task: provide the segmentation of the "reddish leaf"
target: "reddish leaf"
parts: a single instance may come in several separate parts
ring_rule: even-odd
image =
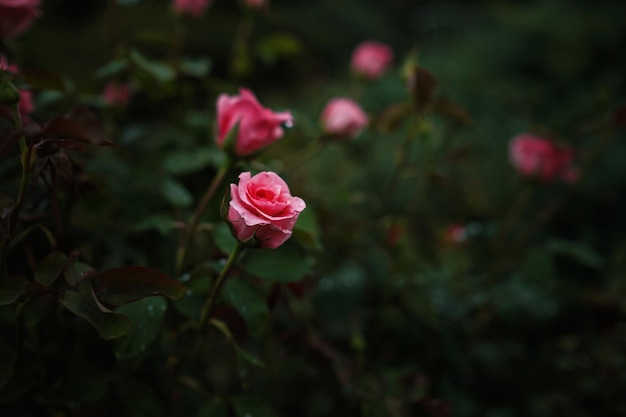
[[[104,130],[95,114],[87,108],[82,106],[78,106],[63,116],[54,118],[47,122],[42,131],[43,134],[59,137],[96,145],[111,146],[116,145],[105,139]]]
[[[83,281],[78,291],[69,290],[64,293],[60,300],[63,305],[73,313],[89,322],[98,332],[103,339],[109,340],[123,336],[129,332],[131,328],[130,320],[124,315],[106,311],[102,311],[95,299],[92,288],[88,282]]]
[[[130,266],[121,268],[111,269],[103,272],[96,278],[94,278],[94,286],[98,299],[107,305],[118,306],[150,296],[161,295],[174,299],[178,299],[186,294],[187,288],[179,282],[172,279],[165,274],[159,271],[150,268],[138,266]]]

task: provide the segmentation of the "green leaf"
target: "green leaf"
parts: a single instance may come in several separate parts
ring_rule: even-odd
[[[163,195],[169,202],[175,206],[184,207],[188,207],[192,205],[193,201],[193,197],[191,193],[179,182],[171,178],[166,178],[161,185],[161,191]]]
[[[172,67],[165,63],[156,61],[152,61],[147,58],[137,50],[132,50],[129,56],[131,60],[139,69],[143,71],[156,81],[163,84],[175,80],[176,73]]]
[[[230,279],[226,284],[224,290],[224,294],[229,301],[243,317],[252,333],[258,333],[265,327],[269,313],[269,309],[265,300],[255,289],[240,279]]]
[[[285,282],[290,282],[299,280],[309,273],[315,262],[314,258],[308,255],[306,251],[299,245],[290,241],[288,241],[277,249],[267,250],[265,249],[253,250],[246,252],[241,264],[245,270],[261,278],[272,281]]]
[[[585,266],[596,269],[601,269],[604,264],[602,257],[584,242],[580,241],[569,241],[558,239],[553,239],[547,245],[549,250],[554,253],[568,256]]]
[[[233,236],[231,232],[230,227],[225,222],[221,222],[217,224],[214,230],[213,236],[215,243],[219,249],[225,253],[232,253],[234,250],[238,242]]]
[[[315,217],[315,212],[311,207],[307,207],[307,209],[300,213],[299,217],[293,230],[293,237],[308,248],[317,250],[321,250],[322,246],[319,237],[319,227],[317,223],[317,219]]]
[[[276,417],[276,413],[266,404],[260,399],[250,396],[241,396],[232,398],[231,401],[237,417]]]
[[[174,175],[178,175],[191,173],[199,171],[209,166],[218,167],[222,165],[224,160],[224,153],[214,147],[204,147],[196,149],[192,151],[185,151],[175,152],[168,155],[164,162],[164,166],[167,171]]]
[[[152,268],[137,266],[124,267],[112,269],[102,272],[97,279],[98,285],[94,285],[98,299],[104,303],[115,306],[119,306],[124,304],[151,296],[162,295],[174,299],[178,299],[184,296],[187,292],[187,288],[179,282],[172,279],[165,274]]]
[[[196,415],[196,417],[228,417],[228,407],[227,403],[223,400],[219,398],[212,398],[205,401],[201,406]]]
[[[68,258],[61,252],[53,252],[43,259],[34,271],[34,275],[35,281],[46,287],[51,285],[58,278],[68,262]]]
[[[95,74],[97,78],[103,79],[112,77],[120,74],[125,71],[128,67],[128,60],[124,58],[125,59],[120,59],[114,60],[101,67],[97,69]]]
[[[245,350],[235,343],[233,343],[237,356],[240,361],[244,361],[253,365],[257,367],[264,368],[266,365],[261,359],[256,356]],[[243,368],[243,364],[240,363],[240,368]]]
[[[141,300],[126,304],[116,309],[116,313],[120,313],[128,317],[131,323],[131,329],[130,333],[116,341],[115,346],[115,355],[119,360],[130,359],[146,351],[158,336],[167,306],[166,300],[161,297],[149,297]]]
[[[261,38],[256,45],[256,53],[265,63],[272,64],[277,60],[281,58],[297,55],[302,49],[300,41],[292,35],[287,33],[274,33]]]
[[[211,61],[208,57],[192,58],[187,57],[182,60],[180,67],[180,71],[185,74],[191,76],[198,78],[203,78],[208,75],[212,65]]]
[[[89,285],[86,283],[81,286],[80,292],[71,290],[65,291],[61,298],[61,302],[68,310],[89,322],[98,332],[102,338],[108,340],[117,338],[123,336],[129,332],[131,328],[131,324],[129,319],[123,315],[111,312],[104,312],[97,304],[93,294]]]
[[[16,301],[19,296],[23,293],[26,287],[27,283],[26,279],[19,277],[9,277],[0,279],[0,305],[7,305],[12,303]]]
[[[2,389],[10,382],[13,377],[17,360],[17,356],[14,351],[10,349],[8,345],[4,343],[0,343],[0,389]]]
[[[126,415],[136,417],[157,417],[161,416],[163,407],[159,398],[153,388],[140,380],[135,379],[116,382],[116,390],[126,411]]]
[[[174,218],[169,214],[155,214],[145,218],[139,222],[133,227],[133,231],[141,232],[145,231],[154,230],[158,231],[161,235],[166,236],[170,235],[173,229],[174,223]]]

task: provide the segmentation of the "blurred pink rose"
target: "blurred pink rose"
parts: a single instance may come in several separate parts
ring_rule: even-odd
[[[112,82],[107,83],[102,92],[102,98],[109,106],[125,107],[127,106],[132,96],[132,92],[128,84],[124,84]]]
[[[236,140],[235,153],[239,156],[249,155],[271,144],[283,136],[283,124],[289,125],[293,123],[293,118],[290,112],[282,112],[276,113],[262,106],[252,92],[242,88],[239,96],[229,96],[222,93],[217,100],[217,134],[216,141],[219,146],[223,146],[228,133],[239,121],[239,130]]]
[[[352,72],[368,79],[373,80],[380,78],[389,68],[393,61],[393,51],[389,45],[380,42],[372,41],[366,41],[359,44],[355,49],[352,55],[351,62],[351,66]]]
[[[18,74],[20,71],[19,67],[15,64],[10,63],[6,57],[4,55],[0,54],[0,70],[2,70],[16,74]]]
[[[211,4],[211,0],[173,0],[172,5],[175,13],[177,14],[189,16],[195,18],[200,17]]]
[[[242,242],[253,238],[257,239],[261,247],[274,249],[280,246],[291,236],[293,228],[300,213],[305,209],[306,205],[302,199],[291,195],[287,184],[274,172],[261,172],[252,177],[250,172],[244,172],[239,175],[239,185],[231,184],[230,189],[231,198],[228,215],[237,239]]]
[[[0,0],[0,37],[15,37],[26,31],[32,24],[35,19],[40,15],[39,5],[41,0]]]
[[[509,158],[511,162],[521,175],[525,177],[536,178],[544,182],[549,182],[558,180],[570,183],[577,181],[577,171],[571,167],[574,156],[574,151],[570,148],[558,146],[549,140],[544,138],[538,137],[528,133],[523,133],[510,140],[509,147]]]
[[[22,119],[22,123],[26,123],[30,122],[30,114],[35,111],[35,106],[32,92],[26,89],[19,89],[20,96],[20,100],[18,106],[18,110]],[[14,74],[19,75],[20,69],[16,64],[10,63],[5,56],[0,54],[0,70],[6,71]]]
[[[320,121],[323,127],[325,133],[341,138],[351,138],[356,136],[367,126],[369,121],[367,116],[361,108],[359,104],[347,98],[332,98],[326,105],[320,116]]]

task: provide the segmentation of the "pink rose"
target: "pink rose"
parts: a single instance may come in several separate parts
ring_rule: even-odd
[[[26,31],[32,24],[35,19],[40,15],[39,5],[41,0],[0,0],[0,37],[15,37]]]
[[[132,93],[129,85],[111,82],[104,86],[102,93],[102,98],[107,104],[111,106],[126,107],[131,99]]]
[[[321,114],[320,119],[324,132],[339,138],[351,138],[356,136],[367,126],[369,121],[367,116],[357,103],[347,98],[332,98],[326,105]]]
[[[244,172],[239,175],[239,185],[231,184],[230,188],[231,200],[229,204],[228,218],[232,225],[237,239],[242,242],[253,238],[257,239],[261,247],[274,249],[280,246],[291,236],[293,228],[299,215],[306,207],[305,203],[301,198],[292,196],[287,184],[274,172],[261,172],[252,177],[250,172]]]
[[[18,110],[24,124],[30,122],[30,114],[35,111],[35,106],[32,91],[25,89],[19,89],[20,96],[20,100],[18,104]],[[20,69],[16,64],[10,63],[5,56],[0,54],[0,70],[9,72],[14,74],[19,75]]]
[[[379,78],[388,70],[392,63],[393,59],[393,51],[389,45],[380,42],[372,41],[366,41],[359,44],[355,49],[352,55],[351,62],[351,68],[353,73],[364,77],[370,80],[374,80]]]
[[[525,177],[536,178],[544,182],[554,181],[558,180],[570,183],[577,181],[576,172],[571,166],[573,160],[574,154],[571,148],[562,147],[555,144],[547,139],[531,135],[532,134],[524,133],[512,138],[509,144],[509,157],[511,162],[521,175]]]
[[[15,64],[10,63],[6,57],[4,55],[0,54],[0,70],[10,72],[15,74],[19,74],[20,70],[19,67]]]
[[[235,153],[239,156],[249,155],[271,144],[283,136],[283,124],[290,125],[294,122],[290,112],[284,112],[276,113],[262,106],[252,92],[242,88],[239,96],[229,96],[222,93],[217,100],[217,134],[216,141],[219,146],[223,146],[225,140],[229,132],[239,122],[239,130],[236,140]]]
[[[173,0],[172,5],[173,9],[176,14],[189,16],[195,18],[200,17],[211,4],[211,0]]]

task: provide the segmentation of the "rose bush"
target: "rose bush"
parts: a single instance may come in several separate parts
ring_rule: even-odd
[[[283,244],[290,236],[300,213],[305,209],[306,205],[302,199],[291,195],[288,185],[274,172],[261,172],[253,176],[248,172],[239,174],[239,185],[231,184],[230,189],[231,200],[229,204],[228,217],[236,237],[241,243],[256,238],[260,247],[275,249]]]
[[[218,145],[222,146],[229,132],[239,123],[239,129],[236,139],[235,152],[236,156],[248,156],[271,144],[283,136],[283,125],[293,123],[293,118],[290,112],[275,112],[262,106],[252,92],[242,87],[238,96],[220,95],[217,100],[217,131],[216,141]]]
[[[320,116],[320,122],[325,133],[338,138],[352,138],[358,135],[362,130],[366,128],[369,122],[368,117],[359,105],[359,104],[352,100],[344,97],[332,98],[326,105]]]
[[[39,5],[40,7],[40,0],[0,0],[0,37],[14,37],[19,35],[29,29],[33,22],[40,14]]]
[[[370,80],[374,80],[380,78],[389,68],[393,61],[393,51],[391,47],[385,43],[374,41],[364,41],[358,45],[353,52],[351,59],[351,69],[354,74],[358,75]]]
[[[577,172],[572,166],[574,155],[573,149],[565,147],[559,146],[547,139],[527,133],[523,133],[511,139],[509,146],[509,160],[522,176],[532,178],[536,178],[543,182],[563,181],[571,183],[577,180]]]

